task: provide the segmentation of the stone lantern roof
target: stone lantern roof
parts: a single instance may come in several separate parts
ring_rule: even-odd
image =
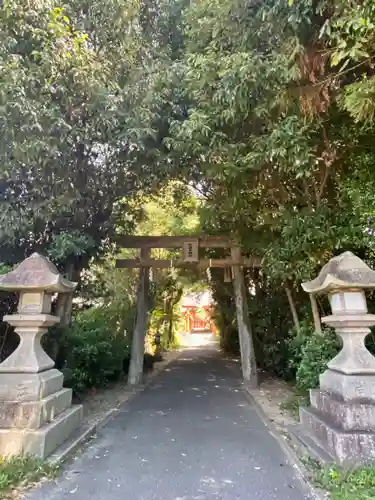
[[[34,253],[26,259],[10,272],[0,277],[0,289],[12,291],[23,290],[42,290],[57,293],[71,292],[76,288],[77,284],[66,279],[61,275],[55,265],[45,257],[37,253]]]
[[[375,289],[375,271],[369,267],[358,257],[351,252],[347,251],[331,259],[322,269],[316,279],[302,284],[303,289],[308,293],[327,293],[335,289],[344,288]]]

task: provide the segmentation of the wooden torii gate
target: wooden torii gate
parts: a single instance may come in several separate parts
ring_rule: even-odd
[[[195,237],[183,236],[123,236],[118,238],[118,243],[124,248],[140,249],[139,258],[133,259],[117,259],[116,268],[140,268],[140,274],[137,294],[136,317],[136,323],[134,331],[128,381],[129,385],[135,385],[141,383],[143,374],[144,342],[148,327],[148,299],[150,282],[149,273],[150,268],[163,268],[178,267],[217,268],[232,269],[232,274],[234,289],[241,355],[241,364],[243,377],[245,382],[257,386],[257,374],[246,295],[246,291],[243,273],[243,267],[260,267],[261,259],[257,257],[249,258],[242,256],[240,248],[228,238],[220,236],[199,236]],[[222,259],[199,259],[199,248],[219,248],[230,249],[232,256]],[[182,249],[182,255],[180,259],[153,259],[150,254],[152,248]]]

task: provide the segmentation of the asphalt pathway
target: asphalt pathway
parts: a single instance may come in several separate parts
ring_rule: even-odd
[[[308,498],[305,487],[276,440],[263,423],[241,388],[239,368],[235,362],[223,359],[213,346],[198,349],[187,349],[157,377],[146,390],[127,403],[109,423],[101,429],[97,436],[74,461],[67,465],[60,478],[28,494],[28,500],[257,500],[302,500]]]

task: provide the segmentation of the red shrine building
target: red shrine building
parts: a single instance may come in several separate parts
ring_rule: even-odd
[[[210,291],[205,291],[203,292],[191,293],[184,296],[182,300],[182,306],[181,306],[185,321],[185,332],[191,333],[204,332],[209,332],[216,333],[215,327],[211,317],[213,305],[213,300]]]

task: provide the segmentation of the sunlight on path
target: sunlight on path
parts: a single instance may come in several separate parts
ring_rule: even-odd
[[[218,344],[218,340],[216,336],[211,333],[183,333],[178,335],[181,346],[186,348],[191,347],[196,347],[211,346],[209,345],[215,346]]]

